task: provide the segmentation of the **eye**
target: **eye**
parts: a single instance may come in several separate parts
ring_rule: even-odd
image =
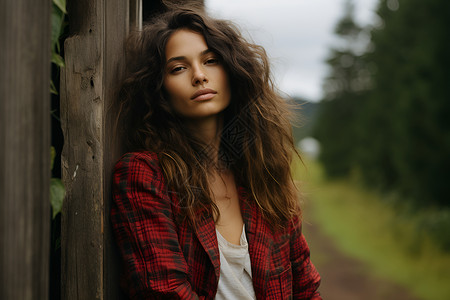
[[[206,60],[205,64],[210,65],[214,65],[219,63],[219,59],[212,57],[214,58],[210,58]]]
[[[183,66],[176,66],[174,67],[170,70],[171,75],[172,74],[174,74],[180,72],[182,70],[187,69]]]

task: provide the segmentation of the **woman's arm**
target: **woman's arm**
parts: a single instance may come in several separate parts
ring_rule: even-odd
[[[317,290],[320,284],[320,276],[310,260],[310,251],[302,232],[301,227],[301,223],[298,217],[295,217],[291,225],[291,260],[293,280],[293,291],[294,299],[307,299],[322,300]]]
[[[197,295],[193,292],[190,284],[187,280],[188,267],[180,248],[170,200],[162,173],[155,154],[149,153],[132,153],[124,156],[116,165],[113,178],[113,203],[111,213],[111,219],[116,240],[124,263],[127,291],[131,299],[198,299]]]

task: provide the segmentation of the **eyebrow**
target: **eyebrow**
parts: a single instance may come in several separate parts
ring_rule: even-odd
[[[178,57],[173,57],[167,60],[166,65],[173,61],[184,60],[186,59],[186,56],[176,56]],[[214,52],[209,48],[205,50],[200,53],[200,56],[203,56],[209,53]]]

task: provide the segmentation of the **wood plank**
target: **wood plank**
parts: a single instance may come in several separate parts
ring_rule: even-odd
[[[50,227],[50,207],[49,196],[50,174],[50,22],[51,2],[47,0],[18,0],[14,1],[2,1],[0,9],[0,63],[2,67],[0,73],[0,228],[0,299],[48,299]]]
[[[94,1],[85,0],[69,2],[69,19],[74,21],[72,36],[65,40],[65,52],[66,68],[61,71],[61,123],[64,136],[64,146],[61,159],[63,181],[66,187],[66,197],[64,201],[61,221],[62,269],[62,299],[103,299],[103,250],[104,246],[103,237],[104,206],[103,179],[103,111],[104,107],[103,84],[103,61],[104,57],[103,44],[103,1]]]
[[[73,23],[71,35],[65,42],[65,52],[66,66],[61,75],[61,118],[65,141],[62,157],[62,172],[67,191],[62,217],[62,299],[120,299],[121,295],[118,282],[120,261],[116,252],[109,223],[111,175],[113,166],[120,153],[114,139],[113,126],[115,110],[113,104],[117,86],[123,67],[123,44],[129,29],[129,1],[114,0],[108,1],[92,1],[85,0],[71,2],[68,9]]]
[[[142,15],[143,13],[142,0],[130,0],[130,11],[129,16],[130,21],[129,22],[131,31],[132,30],[141,30],[142,28]]]

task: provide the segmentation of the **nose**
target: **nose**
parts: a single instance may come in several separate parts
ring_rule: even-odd
[[[200,85],[207,83],[208,83],[208,79],[204,70],[201,66],[197,66],[193,68],[192,84],[193,86]]]

